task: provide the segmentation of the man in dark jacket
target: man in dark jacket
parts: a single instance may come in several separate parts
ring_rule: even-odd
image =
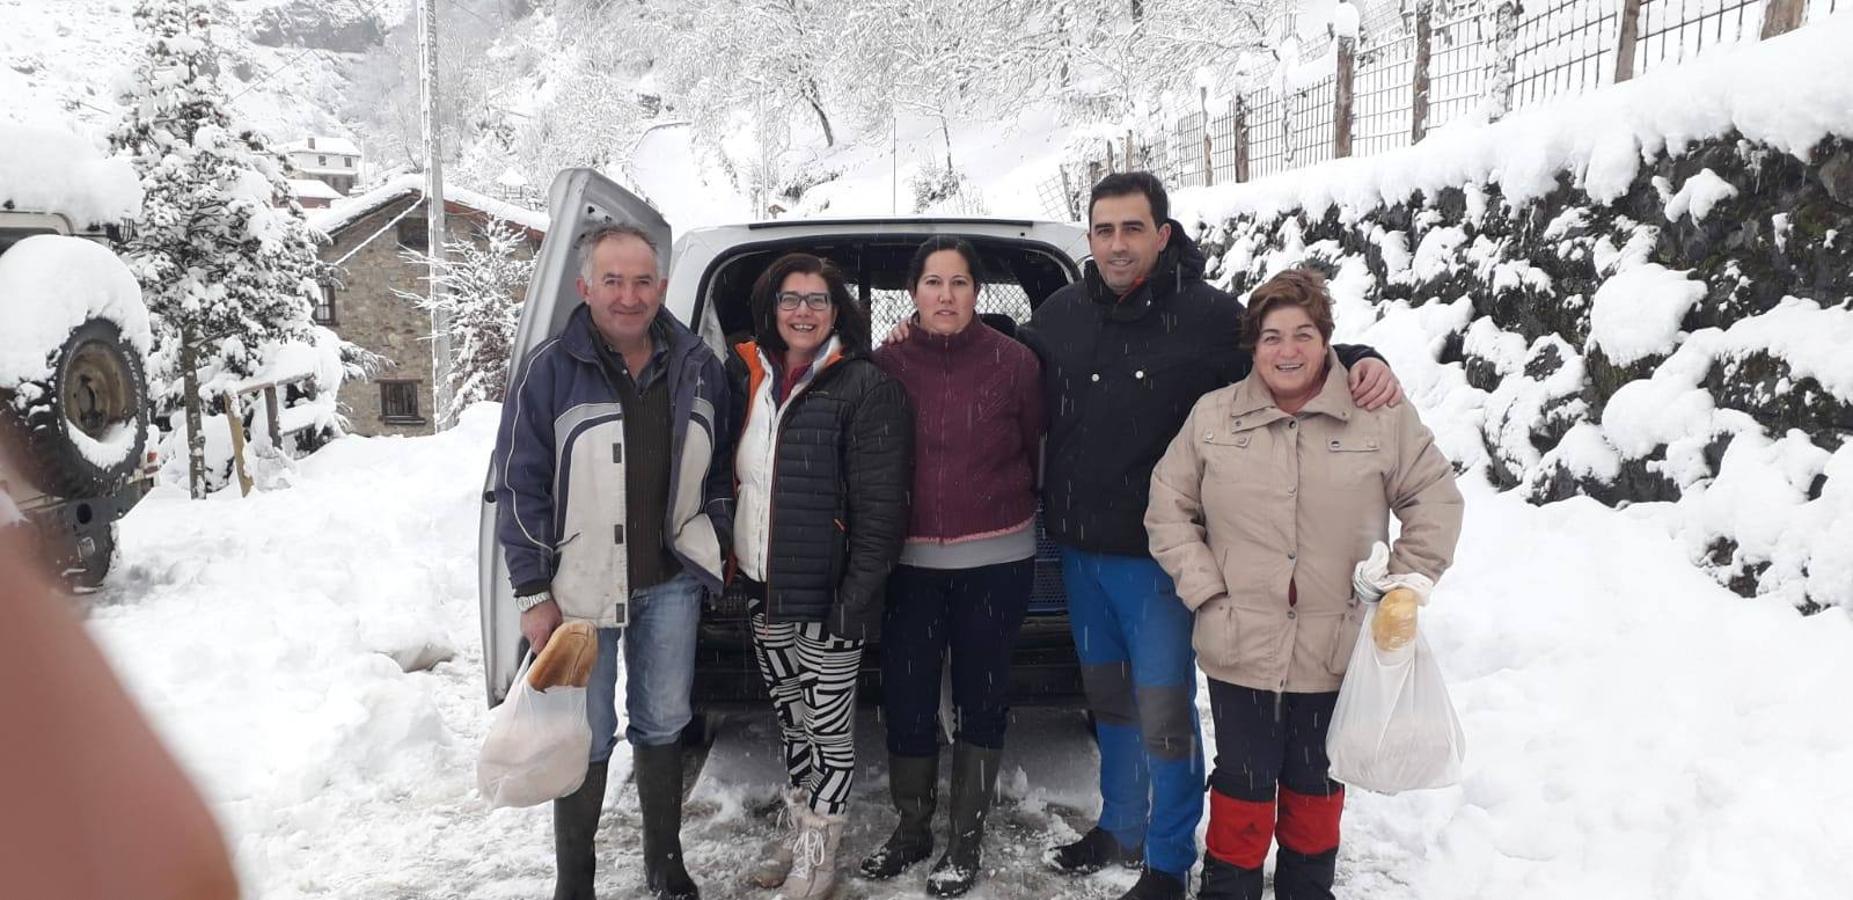
[[[584,300],[559,335],[532,351],[505,403],[494,459],[499,539],[505,552],[524,637],[540,649],[564,619],[587,620],[598,628],[598,655],[586,696],[593,738],[586,779],[579,791],[555,802],[556,900],[593,899],[594,842],[616,735],[615,684],[620,641],[626,664],[628,729],[642,820],[646,883],[654,897],[693,900],[699,895],[681,860],[681,732],[690,720],[697,623],[704,593],[718,592],[731,529],[732,503],[729,395],[721,362],[697,336],[661,308],[664,290],[658,249],[639,228],[615,224],[594,230],[582,239],[579,290]]]
[[[1046,861],[1063,872],[1091,872],[1113,863],[1144,863],[1144,874],[1121,900],[1181,899],[1196,854],[1194,832],[1202,814],[1205,772],[1196,707],[1191,613],[1176,596],[1171,579],[1150,555],[1143,521],[1154,467],[1200,396],[1246,377],[1253,361],[1237,344],[1243,304],[1204,281],[1205,258],[1180,225],[1168,218],[1167,192],[1149,172],[1112,174],[1093,188],[1090,206],[1090,261],[1082,282],[1060,289],[1036,308],[1024,337],[1041,359],[1049,422],[1043,497],[1046,532],[1063,549],[1063,569],[1072,627],[1100,748],[1102,809],[1098,824],[1079,840],[1050,850]],[[1339,346],[1358,403],[1372,409],[1401,397],[1389,368],[1367,348]]]

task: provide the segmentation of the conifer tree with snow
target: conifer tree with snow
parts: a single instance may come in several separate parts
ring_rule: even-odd
[[[262,365],[265,344],[312,339],[311,311],[320,271],[313,234],[292,202],[277,210],[270,204],[288,190],[282,181],[283,163],[254,132],[235,125],[218,82],[219,56],[211,40],[212,8],[205,0],[138,0],[133,19],[145,42],[122,100],[127,112],[111,136],[112,147],[135,164],[145,192],[144,214],[122,252],[138,279],[153,319],[156,345],[149,374],[158,415],[184,408],[190,489],[196,497],[204,495],[206,466],[202,428],[203,388],[254,374]]]
[[[435,265],[437,290],[428,295],[396,290],[397,297],[428,311],[446,311],[453,350],[449,407],[439,413],[445,421],[453,421],[465,407],[484,400],[499,400],[504,396],[519,315],[519,302],[533,273],[533,258],[521,252],[526,231],[506,221],[494,220],[479,228],[477,238],[462,237],[446,242],[445,258]],[[433,264],[428,254],[409,250],[404,256],[423,268]]]

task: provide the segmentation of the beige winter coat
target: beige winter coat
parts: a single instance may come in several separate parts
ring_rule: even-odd
[[[1174,579],[1179,597],[1195,612],[1193,643],[1201,668],[1212,678],[1254,689],[1310,693],[1338,690],[1360,630],[1363,609],[1353,597],[1352,572],[1377,540],[1388,541],[1388,515],[1394,510],[1403,528],[1392,548],[1391,574],[1417,572],[1437,580],[1450,564],[1459,535],[1463,503],[1448,462],[1409,402],[1368,412],[1353,405],[1345,369],[1328,350],[1328,374],[1321,392],[1295,417],[1280,411],[1258,373],[1200,399],[1154,472],[1146,521],[1152,554]],[[1289,582],[1297,588],[1297,604],[1289,605]]]

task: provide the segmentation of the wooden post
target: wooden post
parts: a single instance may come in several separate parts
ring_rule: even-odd
[[[1805,8],[1805,0],[1769,0],[1766,9],[1761,34],[1761,39],[1767,39],[1793,30],[1801,25]]]
[[[1134,142],[1133,131],[1129,128],[1126,132],[1124,140],[1124,149],[1123,158],[1125,171],[1129,172],[1135,170],[1134,155]]]
[[[1058,165],[1061,181],[1063,199],[1071,220],[1077,221],[1081,218],[1076,207],[1076,195],[1066,165]]]
[[[268,431],[273,449],[281,450],[280,407],[277,386],[273,383],[264,386],[263,394],[265,399]]]
[[[1516,36],[1519,8],[1518,0],[1500,0],[1495,13],[1495,29],[1493,69],[1487,99],[1489,121],[1498,121],[1512,110],[1516,68],[1517,42]]]
[[[1283,93],[1279,103],[1282,144],[1280,171],[1289,171],[1295,168],[1296,162],[1293,140],[1294,136],[1295,118],[1299,101],[1305,96],[1305,91],[1291,93]]]
[[[1109,173],[1114,173],[1121,170],[1115,163],[1115,151],[1112,140],[1105,140],[1106,156],[1106,171]]]
[[[1203,138],[1204,182],[1205,186],[1213,185],[1215,176],[1214,165],[1212,133],[1212,121],[1207,112],[1207,86],[1200,86],[1200,120],[1202,128]]]
[[[229,391],[221,396],[221,404],[228,421],[235,471],[241,491],[241,496],[248,496],[253,486],[253,481],[248,474],[245,458],[245,446],[244,425],[237,393]]]
[[[1642,0],[1623,0],[1620,14],[1614,83],[1626,82],[1632,78],[1635,61],[1639,30],[1639,17]]]
[[[1432,12],[1433,0],[1418,0],[1415,12],[1416,21],[1414,53],[1411,116],[1411,144],[1419,143],[1425,136],[1429,118],[1430,70],[1432,47]]]
[[[1234,177],[1236,182],[1245,184],[1249,179],[1249,132],[1245,97],[1238,94],[1235,103],[1233,130]]]
[[[1335,99],[1333,113],[1333,158],[1345,158],[1352,155],[1352,134],[1354,102],[1355,49],[1356,39],[1348,36],[1342,36],[1337,39],[1337,66],[1335,82]]]

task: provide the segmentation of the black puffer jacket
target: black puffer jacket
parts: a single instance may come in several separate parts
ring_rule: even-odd
[[[774,444],[767,567],[767,617],[770,622],[822,621],[836,636],[867,641],[878,636],[887,579],[902,550],[909,522],[913,455],[913,413],[901,384],[880,371],[864,352],[850,350],[817,373],[807,387],[789,400]],[[738,435],[744,437],[757,386],[772,375],[763,368],[755,343],[737,344],[726,365],[740,415]]]
[[[1235,297],[1204,282],[1205,258],[1180,224],[1171,220],[1171,236],[1150,277],[1122,299],[1106,286],[1090,260],[1082,281],[1056,291],[1037,307],[1023,336],[1041,360],[1050,424],[1046,446],[1043,499],[1046,532],[1054,541],[1086,551],[1144,557],[1150,552],[1143,522],[1153,469],[1200,396],[1248,376],[1253,358],[1237,342],[1244,307]],[[1336,346],[1341,362],[1348,366],[1376,353],[1368,348]]]

